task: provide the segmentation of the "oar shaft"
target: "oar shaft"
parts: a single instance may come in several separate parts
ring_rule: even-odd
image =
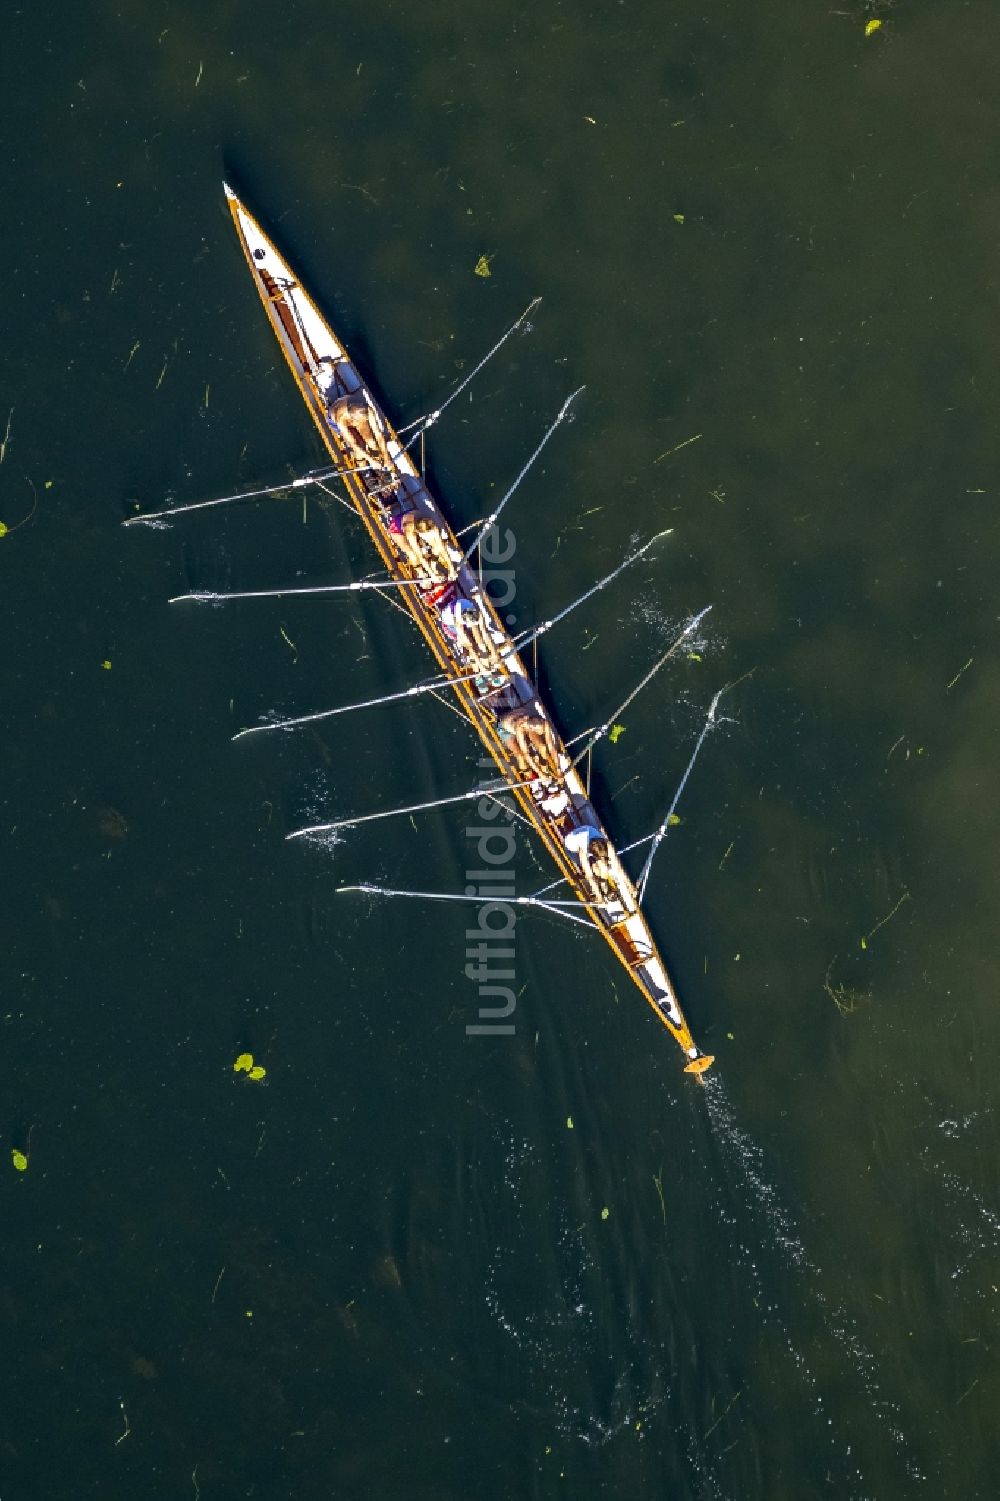
[[[359,710],[417,697],[444,687],[465,683],[480,675],[479,670],[455,677],[442,675],[436,678],[429,679],[405,689],[359,702],[284,720],[267,722],[242,729],[232,737],[234,741],[252,734],[275,730],[284,730],[323,720]]]
[[[513,783],[500,782],[491,786],[477,788],[465,793],[414,805],[378,812],[296,830],[285,836],[286,841],[315,834],[328,833],[370,822],[432,810],[444,806],[470,801],[488,794],[505,791],[514,791],[531,785],[530,780]]]
[[[670,647],[658,660],[604,724],[597,729],[574,759],[573,766],[577,765],[610,730],[618,719],[689,636],[713,606],[707,606],[690,620]]]
[[[588,904],[580,901],[543,902],[534,896],[517,896],[502,894],[493,897],[394,889],[364,883],[356,885],[346,885],[336,889],[336,894],[359,893],[390,898],[404,898],[485,905],[492,902],[502,902],[506,905],[523,906],[548,911],[589,928],[595,926],[590,918],[582,918],[566,909],[572,907],[586,908]]]
[[[226,505],[245,500],[255,499],[287,492],[311,483],[317,482],[311,474],[293,480],[274,485],[195,503],[167,508],[156,512],[146,512],[125,519],[121,525],[129,526],[156,519],[169,518],[182,514]]]
[[[145,512],[123,520],[122,525],[127,526],[141,524],[152,520],[167,519],[183,514],[288,492],[310,485],[322,486],[324,479],[341,478],[363,471],[366,466],[344,469],[331,466],[281,483],[191,504],[171,507],[154,512]]]
[[[672,533],[672,529],[666,529],[656,535],[640,548],[630,555],[611,572],[605,576],[552,617],[544,621],[538,626],[515,637],[515,644],[519,650],[533,642],[563,620],[576,609],[602,590],[630,566],[637,561],[659,540]]]
[[[708,733],[714,724],[717,707],[723,695],[736,684],[732,683],[726,685],[716,693],[710,705],[706,719],[666,815],[652,836],[647,836],[651,841],[651,847],[636,882],[637,893],[641,903],[643,898],[654,858],[669,829],[675,811]]]
[[[496,522],[506,505],[557,429],[565,419],[572,404],[586,387],[580,387],[566,399],[556,417],[492,513],[488,516],[471,543],[464,553],[462,562],[466,561],[476,549],[485,535]]]
[[[519,896],[506,894],[488,895],[474,895],[394,889],[366,883],[347,885],[336,888],[337,893],[359,892],[384,896],[476,904],[480,905],[498,901],[514,905],[566,907],[578,907],[585,908],[591,904],[578,900],[564,900],[542,903],[534,896]]]
[[[361,591],[411,587],[425,581],[420,579],[406,580],[384,579],[380,580],[357,580],[341,585],[317,586],[251,591],[194,591],[167,599],[170,604],[187,601],[216,603],[242,599],[277,598],[292,596],[356,593]]]
[[[528,318],[541,301],[541,297],[536,297],[519,317],[451,393],[441,406],[425,416],[397,430],[399,436],[414,428],[418,429],[405,446],[406,451],[433,425],[438,421],[445,411],[457,398],[506,342]]]

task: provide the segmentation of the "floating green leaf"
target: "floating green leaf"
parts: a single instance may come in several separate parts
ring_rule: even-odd
[[[493,257],[491,256],[481,255],[476,264],[474,270],[474,274],[485,279],[491,275],[490,263]]]
[[[616,744],[620,737],[626,730],[626,726],[619,724],[614,724],[609,733],[609,740],[612,745]]]
[[[235,1072],[245,1072],[250,1073],[254,1065],[253,1055],[247,1051],[239,1055],[232,1065]]]
[[[572,1130],[574,1129],[574,1124],[572,1116],[568,1116],[566,1120],[566,1125],[567,1129]]]
[[[266,1075],[266,1069],[260,1065],[255,1065],[249,1069],[248,1076],[251,1080],[258,1081],[262,1080]]]
[[[28,1167],[28,1157],[22,1152],[13,1148],[11,1155],[13,1165],[16,1171],[21,1172],[25,1172]]]
[[[601,1217],[602,1221],[607,1221],[610,1216],[610,1210],[606,1205],[601,1212]]]

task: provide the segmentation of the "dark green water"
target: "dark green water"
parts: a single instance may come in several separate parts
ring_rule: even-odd
[[[903,0],[890,8],[655,4],[177,6],[126,3],[49,11],[8,5],[4,41],[5,275],[0,548],[5,605],[0,1395],[2,1501],[74,1498],[673,1498],[986,1497],[996,1494],[1000,1197],[997,1169],[997,496],[999,375],[996,7]],[[463,975],[466,911],[336,897],[342,880],[460,888],[469,859],[463,812],[360,830],[330,855],[282,842],[300,821],[463,791],[475,777],[475,748],[453,716],[431,703],[234,746],[229,734],[269,708],[299,712],[412,682],[425,662],[414,633],[379,604],[265,602],[204,613],[165,606],[186,586],[244,588],[347,577],[371,566],[363,540],[296,502],[193,518],[165,532],[119,529],[131,499],[192,501],[308,467],[317,445],[250,285],[220,193],[232,172],[403,421],[434,404],[537,291],[546,297],[531,338],[510,345],[433,434],[432,474],[452,517],[470,521],[511,478],[567,392],[585,380],[587,396],[511,507],[524,618],[569,599],[621,557],[631,536],[674,526],[658,556],[547,641],[542,671],[567,734],[602,717],[647,668],[686,612],[714,603],[701,662],[680,663],[628,712],[626,734],[598,758],[599,803],[623,840],[645,834],[668,805],[715,689],[749,671],[707,743],[650,886],[650,908],[699,1040],[721,1059],[704,1094],[605,952],[546,918],[518,925],[515,1037],[467,1038],[476,992]],[[261,1087],[231,1072],[245,1048],[269,1069]],[[527,845],[517,855],[522,891],[541,882]]]

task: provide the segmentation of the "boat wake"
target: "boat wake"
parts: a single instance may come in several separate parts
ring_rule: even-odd
[[[988,1142],[972,1143],[972,1128],[982,1112],[973,1111],[962,1117],[947,1117],[936,1123],[937,1141],[925,1144],[919,1151],[918,1160],[940,1193],[943,1201],[940,1212],[934,1212],[933,1221],[948,1244],[949,1259],[955,1260],[947,1277],[962,1298],[986,1303],[992,1310],[996,1299],[992,1266],[1000,1249],[1000,1214],[988,1204],[981,1193],[958,1171],[944,1162],[943,1155],[949,1151],[974,1152],[975,1161],[990,1162],[995,1161],[995,1144]],[[956,1143],[956,1148],[949,1148],[945,1143]],[[984,1266],[985,1257],[991,1260]]]
[[[636,1329],[626,1348],[607,1315],[605,1277],[588,1247],[585,1226],[539,1190],[542,1164],[530,1142],[513,1138],[507,1144],[496,1238],[488,1259],[483,1285],[486,1305],[521,1366],[519,1385],[543,1396],[544,1415],[555,1437],[600,1449],[625,1432],[641,1443],[652,1418],[668,1399],[669,1389],[661,1374],[667,1364],[644,1330]],[[525,1266],[525,1248],[539,1246],[542,1216],[549,1220],[540,1241],[549,1248],[545,1265]]]
[[[821,1343],[822,1335],[834,1342],[855,1381],[859,1382],[869,1405],[911,1482],[927,1480],[902,1429],[899,1407],[880,1390],[877,1358],[861,1337],[855,1322],[843,1307],[830,1301],[820,1285],[822,1271],[809,1255],[792,1215],[767,1175],[763,1152],[736,1120],[722,1080],[715,1074],[705,1080],[708,1118],[732,1185],[739,1191],[740,1207],[739,1221],[730,1195],[725,1203],[721,1191],[716,1203],[717,1213],[729,1229],[741,1269],[749,1275],[754,1300],[766,1321],[779,1330],[787,1352],[814,1397],[814,1414],[829,1431],[831,1444],[847,1469],[847,1478],[865,1494],[865,1481],[854,1459],[851,1443],[835,1429],[832,1404],[825,1403],[818,1378],[793,1337],[774,1297],[766,1293],[753,1251],[741,1237],[740,1223],[744,1221],[762,1249],[775,1248],[787,1271],[797,1274],[797,1288],[805,1294],[805,1308],[795,1309],[797,1323],[805,1310],[818,1320],[817,1336],[808,1341],[825,1368],[830,1365]]]

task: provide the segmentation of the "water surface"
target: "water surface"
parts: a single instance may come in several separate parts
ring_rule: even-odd
[[[995,1492],[1000,1196],[996,1170],[995,850],[997,349],[996,14],[984,4],[830,8],[625,4],[468,7],[168,4],[9,12],[2,79],[9,169],[1,514],[5,598],[4,1187],[3,1501],[48,1497],[660,1497],[977,1497]],[[431,473],[455,522],[474,520],[515,473],[569,389],[588,394],[511,507],[524,619],[573,597],[654,529],[675,528],[655,558],[546,640],[543,677],[567,734],[603,718],[692,610],[714,604],[704,648],[660,677],[594,766],[599,805],[625,841],[663,816],[716,689],[746,673],[704,750],[650,884],[650,908],[698,1038],[720,1061],[701,1092],[609,956],[548,918],[518,925],[515,1037],[470,1040],[464,910],[374,906],[335,895],[344,880],[460,889],[470,860],[463,813],[360,830],[330,855],[282,842],[301,820],[460,792],[476,777],[476,747],[448,711],[427,703],[233,747],[228,736],[267,709],[300,712],[412,682],[425,665],[416,635],[376,601],[254,604],[206,612],[167,609],[171,593],[347,578],[372,564],[364,541],[314,504],[282,503],[193,518],[163,533],[119,529],[133,502],[189,501],[303,471],[318,447],[251,288],[220,192],[229,172],[285,247],[401,422],[434,405],[536,292],[545,296],[530,337],[511,344],[433,434]],[[245,1048],[267,1065],[264,1087],[232,1075]],[[528,843],[517,854],[521,890],[542,880]]]

